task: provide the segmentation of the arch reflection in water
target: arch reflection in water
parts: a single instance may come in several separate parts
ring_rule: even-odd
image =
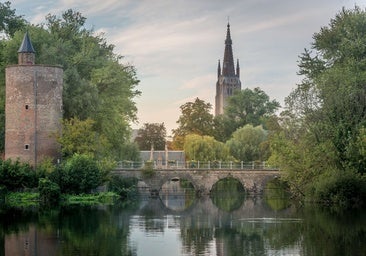
[[[194,203],[195,199],[195,191],[194,187],[190,181],[183,179],[174,178],[166,183],[162,186],[160,193],[159,191],[159,196],[165,206],[169,209],[176,211],[183,211],[187,209]]]
[[[220,209],[226,212],[230,212],[240,208],[244,201],[246,197],[245,189],[241,183],[241,182],[234,178],[229,177],[220,180],[214,185],[211,191],[210,195],[213,203]]]

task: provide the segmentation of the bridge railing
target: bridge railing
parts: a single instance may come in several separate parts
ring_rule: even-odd
[[[268,165],[265,161],[261,162],[260,161],[246,162],[240,161],[242,162],[232,161],[209,161],[205,162],[201,161],[167,161],[142,161],[138,162],[128,161],[119,161],[116,169],[134,169],[138,170],[143,168],[147,165],[151,166],[154,169],[222,169],[245,170],[275,170],[279,168],[272,166]]]

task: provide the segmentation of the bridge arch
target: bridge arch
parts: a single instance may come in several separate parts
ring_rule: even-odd
[[[181,170],[174,169],[154,170],[154,175],[147,177],[144,176],[141,170],[133,170],[126,169],[122,170],[117,170],[113,173],[126,177],[135,177],[145,182],[152,192],[158,193],[166,182],[175,179],[185,179],[191,182],[197,194],[209,194],[214,184],[220,180],[229,177],[236,179],[242,184],[246,192],[253,194],[261,194],[263,191],[267,182],[279,176],[278,170],[239,170],[223,169],[215,170],[179,169]]]
[[[247,190],[241,180],[232,176],[229,175],[225,177],[217,180],[216,182],[212,184],[212,189],[211,187],[210,193],[222,182],[233,180],[232,181],[229,185],[231,186],[236,184],[234,183],[237,182],[240,186],[243,192],[247,192]],[[230,187],[229,190],[231,189]]]
[[[195,190],[196,191],[198,190],[199,186],[196,181],[189,172],[183,172],[181,173],[167,173],[164,175],[160,175],[160,178],[158,178],[158,182],[155,185],[150,183],[156,190],[160,191],[164,184],[165,184],[170,181],[176,180],[180,180],[184,179],[190,182]]]

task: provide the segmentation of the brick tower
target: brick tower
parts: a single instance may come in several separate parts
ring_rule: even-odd
[[[6,88],[5,117],[5,158],[18,159],[23,162],[26,162],[35,167],[47,156],[55,160],[60,159],[60,145],[57,143],[55,135],[61,133],[62,105],[63,69],[57,66],[35,65],[35,52],[28,34],[26,31],[21,45],[18,51],[18,65],[11,65],[6,68]]]
[[[237,59],[236,72],[235,71],[235,67],[233,58],[232,43],[230,32],[230,25],[228,22],[227,29],[227,33],[225,43],[225,48],[224,55],[222,71],[220,64],[220,59],[218,65],[218,72],[217,70],[218,79],[216,85],[215,110],[215,117],[224,113],[224,108],[227,103],[227,98],[234,94],[234,90],[241,90],[240,72],[239,61]]]

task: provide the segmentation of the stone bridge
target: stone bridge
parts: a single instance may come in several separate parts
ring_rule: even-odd
[[[206,170],[202,169],[157,169],[149,173],[150,175],[142,170],[134,169],[117,169],[113,173],[126,177],[134,177],[141,181],[145,182],[151,194],[158,194],[164,184],[169,181],[176,181],[181,179],[185,179],[191,182],[195,189],[198,195],[205,195],[209,194],[214,184],[223,179],[230,177],[239,181],[243,186],[246,192],[250,194],[261,194],[267,182],[280,176],[278,169],[248,170],[221,169],[217,170],[213,169]]]

